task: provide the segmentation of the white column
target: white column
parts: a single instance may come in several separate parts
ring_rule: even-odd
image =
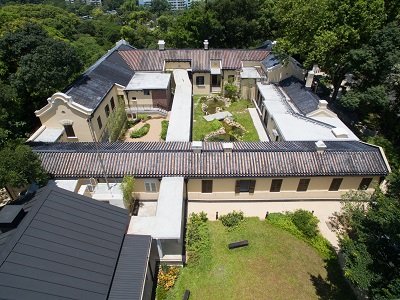
[[[161,240],[157,239],[157,246],[159,257],[161,258],[163,257],[163,253],[162,248]]]

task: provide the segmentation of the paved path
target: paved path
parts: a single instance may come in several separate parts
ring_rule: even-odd
[[[157,116],[146,121],[146,123],[140,122],[133,127],[127,130],[125,137],[125,142],[156,142],[160,141],[160,136],[162,127],[160,123],[164,120],[169,120],[169,117],[170,113],[169,111],[166,118],[160,117]],[[150,124],[150,129],[148,133],[144,136],[140,138],[136,138],[134,139],[130,138],[130,134],[132,130],[137,130],[139,129],[146,124]]]
[[[248,108],[248,110],[252,118],[253,122],[258,134],[260,141],[270,141],[267,134],[266,135],[265,129],[261,121],[256,108]]]

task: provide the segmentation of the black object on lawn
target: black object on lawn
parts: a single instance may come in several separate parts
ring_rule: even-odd
[[[231,243],[229,245],[229,249],[232,249],[245,246],[248,246],[249,242],[248,244],[248,240],[244,240],[242,241]]]

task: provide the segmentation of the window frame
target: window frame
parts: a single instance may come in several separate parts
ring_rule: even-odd
[[[270,188],[270,192],[280,192],[282,187],[283,179],[272,179]]]
[[[205,76],[199,75],[197,76],[196,77],[196,85],[199,86],[204,86],[205,84]]]
[[[98,116],[97,118],[97,122],[99,129],[100,130],[101,130],[103,126],[101,118],[101,116]]]
[[[367,177],[366,178],[362,178],[362,179],[359,185],[358,190],[367,190],[371,184],[373,179],[374,178]]]
[[[110,113],[110,108],[108,104],[107,103],[104,109],[106,116],[107,117],[109,117]]]
[[[328,191],[339,191],[341,185],[343,181],[343,178],[333,178],[332,180],[329,188]]]
[[[213,191],[213,180],[202,180],[202,193],[212,193]]]
[[[242,193],[246,193],[253,194],[255,190],[256,180],[236,180],[235,187],[235,193],[237,194]]]
[[[64,126],[64,130],[68,138],[75,138],[76,136],[74,131],[73,126],[72,124],[64,124],[66,125],[62,125]]]
[[[144,184],[145,190],[145,192],[150,193],[157,193],[157,185],[156,180],[145,180]],[[154,186],[154,190],[153,188]]]
[[[302,178],[304,179],[300,179],[298,184],[297,191],[298,192],[306,192],[308,190],[309,184],[311,179],[307,178]]]
[[[143,94],[146,96],[150,96],[150,90],[146,89],[144,91],[143,89]]]

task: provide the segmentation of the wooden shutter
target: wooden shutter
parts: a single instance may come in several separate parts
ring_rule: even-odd
[[[202,193],[212,193],[213,181],[214,180],[202,180]]]
[[[297,191],[307,191],[309,185],[310,179],[300,179],[298,186]]]
[[[239,180],[237,180],[235,186],[235,193],[240,193],[240,191],[241,181]]]
[[[249,193],[254,193],[255,188],[256,180],[250,180],[249,191]]]
[[[343,178],[334,178],[331,183],[330,188],[329,186],[329,191],[338,191],[343,180]]]
[[[368,189],[368,188],[372,181],[372,178],[363,178],[358,188],[360,190],[364,190]]]

